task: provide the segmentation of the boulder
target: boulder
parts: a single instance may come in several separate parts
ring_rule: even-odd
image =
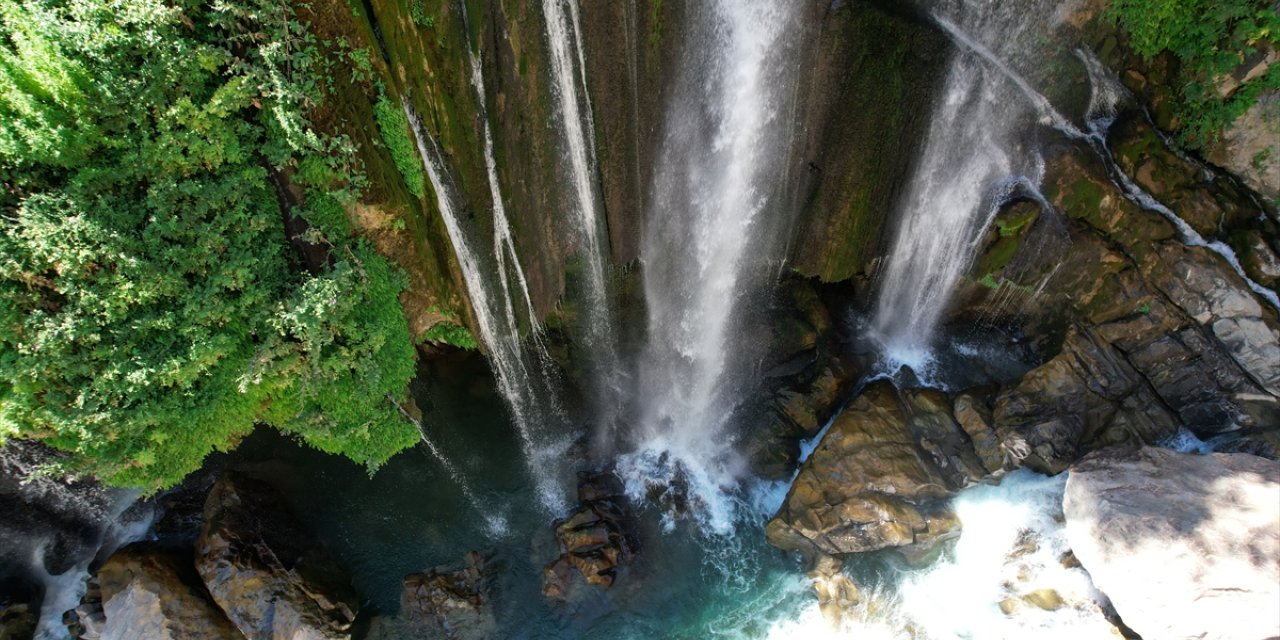
[[[1092,453],[1071,467],[1063,501],[1067,533],[1073,552],[1091,576],[1095,586],[1107,595],[1126,624],[1144,638],[1255,639],[1280,636],[1280,463],[1246,454],[1193,455],[1145,446],[1136,450],[1115,448]]]
[[[1060,473],[1085,452],[1102,446],[1124,442],[1155,442],[1175,435],[1178,430],[1177,417],[1164,406],[1147,383],[1119,352],[1090,329],[1073,329],[1068,335],[1060,354],[1027,374],[1018,384],[1004,391],[998,396],[994,413],[995,428],[1005,453],[1012,461],[1049,475]]]
[[[580,506],[567,517],[554,523],[554,532],[561,554],[544,568],[544,596],[560,600],[568,600],[579,582],[604,588],[612,586],[617,577],[619,569],[633,558],[637,546],[628,534],[629,506],[621,480],[612,471],[580,473],[578,492]]]
[[[467,553],[466,565],[461,569],[437,568],[405,577],[401,601],[401,616],[410,629],[419,637],[446,638],[450,640],[479,640],[495,637],[497,622],[494,613],[489,605],[488,582],[496,568],[489,558],[477,552]]]
[[[215,602],[225,611],[232,622],[250,640],[281,638],[296,640],[347,638],[359,605],[349,575],[334,555],[310,535],[288,510],[281,496],[267,485],[239,475],[227,473],[213,487],[205,503],[204,521],[196,547],[196,568]]]
[[[928,453],[921,445],[896,388],[885,380],[870,385],[839,415],[798,474],[778,512],[765,527],[770,544],[816,557],[823,554],[835,556],[892,547],[916,556],[958,532],[959,523],[944,501],[963,477],[952,460],[972,457],[966,465],[976,462],[976,453],[959,454],[951,446],[967,441],[958,425],[951,425],[956,434],[945,436],[930,431],[944,423],[919,395],[911,407],[917,418],[926,415],[938,421],[919,431],[933,437],[932,443],[944,443]]]
[[[103,640],[130,640],[138,638],[153,640],[243,640],[244,636],[212,601],[193,566],[189,555],[141,543],[128,546],[112,555],[98,571],[105,625],[99,637]]]

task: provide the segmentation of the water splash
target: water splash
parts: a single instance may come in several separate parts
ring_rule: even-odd
[[[758,220],[771,205],[773,162],[779,157],[785,131],[775,121],[793,74],[788,72],[785,35],[793,19],[790,5],[760,0],[720,0],[691,7],[690,27],[695,30],[670,104],[641,251],[649,335],[639,362],[637,450],[622,457],[619,467],[631,472],[636,493],[643,496],[642,484],[684,483],[709,531],[730,531],[737,512],[736,484],[743,468],[724,427],[738,399],[739,380],[729,372],[736,366],[733,338],[739,303],[749,292],[747,272],[769,264]]]
[[[486,265],[474,250],[457,213],[456,197],[449,182],[440,153],[408,101],[404,98],[402,105],[435,195],[438,208],[443,219],[461,269],[482,341],[488,350],[486,354],[492,364],[499,390],[507,404],[519,435],[527,466],[543,506],[552,513],[562,513],[565,503],[565,492],[559,481],[556,454],[560,444],[551,430],[559,421],[552,399],[556,397],[549,374],[536,362],[531,364],[525,353],[509,293],[504,293],[502,305],[493,299],[486,284]],[[496,277],[506,292],[505,274],[497,272]],[[500,196],[494,206],[495,220],[500,210]],[[518,262],[511,266],[518,269]]]

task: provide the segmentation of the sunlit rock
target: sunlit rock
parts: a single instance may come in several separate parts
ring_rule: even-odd
[[[129,546],[112,555],[98,571],[105,625],[101,630],[101,640],[131,640],[141,638],[152,640],[243,640],[244,636],[212,601],[200,580],[188,554],[160,548],[143,543]]]
[[[1253,639],[1280,636],[1280,463],[1245,454],[1195,455],[1148,447],[1137,450],[1109,450],[1096,452],[1072,466],[1063,500],[1067,534],[1072,550],[1129,627],[1145,638]]]
[[[228,473],[215,484],[205,503],[204,522],[196,548],[196,567],[210,594],[239,630],[249,639],[284,638],[295,640],[326,640],[347,638],[359,605],[347,571],[330,551],[312,537],[290,513],[279,495],[266,484]]]

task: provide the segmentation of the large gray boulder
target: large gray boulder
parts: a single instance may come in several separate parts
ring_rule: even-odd
[[[1192,455],[1146,446],[1140,449],[1105,449],[1089,455],[1071,467],[1064,496],[1067,535],[1073,551],[1099,589],[1109,597],[1124,622],[1141,636],[1149,639],[1256,640],[1280,636],[1280,463],[1247,454]]]

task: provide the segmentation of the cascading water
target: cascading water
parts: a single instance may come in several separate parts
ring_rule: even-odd
[[[962,47],[951,63],[940,103],[935,109],[919,164],[906,195],[894,245],[882,276],[876,314],[871,329],[883,351],[885,368],[892,372],[905,365],[921,373],[931,367],[934,331],[946,308],[958,277],[968,268],[985,231],[1004,199],[1019,182],[1033,187],[1039,183],[1038,157],[1022,147],[1026,127],[1037,121],[1060,129],[1073,127],[1032,87],[1003,63],[981,41],[1016,41],[1015,35],[1027,31],[1033,16],[1026,13],[1002,11],[994,2],[960,6],[959,25],[939,16],[935,20]]]
[[[461,268],[475,318],[501,393],[506,401],[519,435],[527,464],[541,501],[548,510],[557,513],[563,509],[564,499],[554,460],[560,448],[552,429],[560,420],[555,402],[556,394],[542,358],[533,363],[525,352],[506,279],[507,268],[519,273],[520,266],[508,241],[509,233],[504,236],[499,228],[508,228],[495,178],[491,186],[494,196],[495,255],[499,264],[504,264],[501,257],[509,249],[513,263],[502,269],[490,268],[474,250],[457,213],[455,197],[438,150],[406,98],[402,103],[420,155],[435,193],[437,204]],[[486,283],[486,274],[490,272],[500,282],[503,293],[501,303],[493,298]],[[491,137],[486,135],[486,162],[493,167]],[[522,274],[517,280],[524,287]],[[477,62],[472,69],[478,72],[479,66]],[[488,134],[487,120],[483,126]]]
[[[583,269],[584,319],[584,343],[591,356],[586,364],[593,369],[589,377],[595,388],[595,401],[600,407],[599,418],[604,428],[612,430],[619,410],[622,384],[606,277],[606,235],[603,225],[604,218],[596,185],[597,174],[595,154],[594,125],[586,82],[586,70],[577,0],[543,0],[543,8],[551,57],[555,99],[563,132],[567,165],[567,176],[573,197],[575,238]]]
[[[713,530],[727,530],[733,519],[732,501],[722,500],[724,488],[732,485],[739,471],[725,426],[737,400],[738,380],[730,373],[736,365],[733,337],[739,303],[758,279],[748,276],[768,263],[768,239],[760,238],[761,217],[771,214],[772,163],[781,153],[784,128],[775,121],[793,74],[787,72],[785,41],[793,10],[783,2],[720,0],[690,6],[689,23],[697,30],[682,58],[685,64],[669,106],[641,253],[648,326],[647,342],[639,360],[637,397],[639,423],[634,429],[638,450],[619,461],[633,494],[642,496],[646,484],[687,483],[690,494],[703,503],[702,517]]]

